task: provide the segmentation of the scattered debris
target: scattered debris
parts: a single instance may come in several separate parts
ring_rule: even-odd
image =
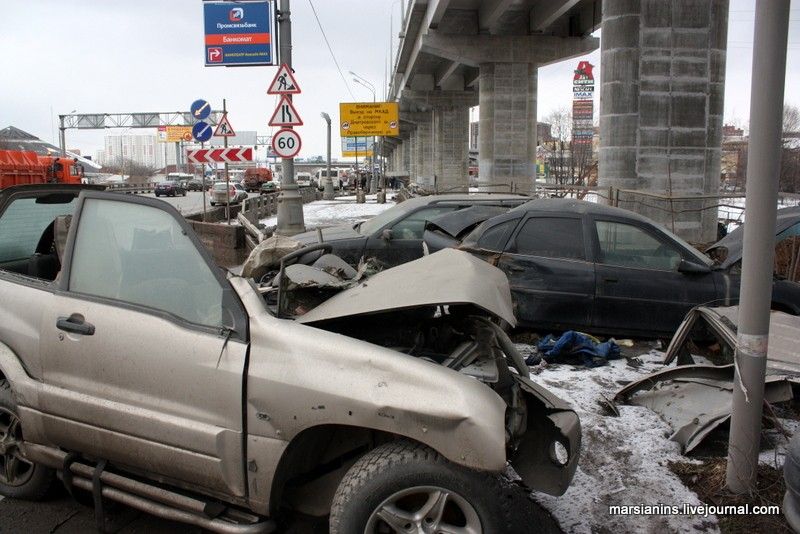
[[[538,353],[527,360],[529,365],[538,363],[537,356],[541,353],[541,358],[551,363],[557,360],[567,363],[572,363],[579,361],[587,367],[595,367],[606,364],[608,360],[620,358],[620,348],[613,339],[603,342],[592,336],[574,331],[566,331],[557,339],[552,335],[548,335],[537,344]]]

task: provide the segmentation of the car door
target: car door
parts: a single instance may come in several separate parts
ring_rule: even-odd
[[[529,214],[517,227],[499,260],[498,267],[505,272],[509,280],[517,319],[524,325],[542,329],[559,331],[589,325],[594,296],[594,273],[593,264],[587,260],[588,254],[582,219],[578,216],[563,216],[551,214]]]
[[[596,217],[591,221],[592,237],[595,243],[596,272],[596,289],[593,328],[598,331],[636,335],[671,335],[680,323],[688,310],[695,305],[716,300],[716,293],[713,273],[708,269],[698,269],[699,272],[684,272],[680,271],[682,260],[696,261],[692,254],[651,225],[639,221]]]
[[[230,285],[176,209],[154,199],[93,192],[81,195],[70,233],[58,292],[43,314],[41,340],[44,384],[40,401],[44,431],[49,441],[60,447],[151,473],[164,479],[226,494],[244,496],[242,388],[247,351],[247,318]]]
[[[460,208],[462,206],[451,204],[422,207],[391,223],[379,230],[369,237],[364,254],[368,257],[374,257],[388,267],[399,265],[423,257],[422,241],[425,224],[428,220]],[[383,234],[385,230],[391,231],[388,235]]]

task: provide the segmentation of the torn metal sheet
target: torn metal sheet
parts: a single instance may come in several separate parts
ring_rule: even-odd
[[[734,365],[721,366],[705,365],[688,365],[665,369],[631,383],[616,394],[615,401],[649,408],[658,414],[674,431],[670,439],[680,444],[684,453],[692,452],[715,428],[729,420],[731,414],[734,371]],[[783,402],[793,399],[792,386],[783,375],[767,376],[765,383],[765,400],[770,403]]]
[[[672,339],[666,352],[664,364],[669,365],[681,355],[688,353],[687,344],[690,340],[692,331],[701,324],[707,326],[721,344],[725,346],[731,354],[735,352],[738,320],[738,306],[722,307],[709,307],[701,306],[692,309],[681,324]],[[770,323],[767,358],[767,374],[785,374],[791,382],[800,383],[800,353],[797,349],[797,344],[800,339],[800,317],[773,310],[770,316]]]
[[[301,323],[312,323],[346,317],[427,306],[437,306],[465,304],[472,304],[504,320],[514,327],[515,323],[508,280],[503,272],[468,253],[451,249],[446,249],[425,257],[376,274],[354,287],[344,290],[297,319]]]
[[[278,235],[274,235],[258,244],[252,251],[243,265],[241,275],[246,278],[252,278],[259,280],[272,267],[277,267],[282,257],[301,248],[302,244],[290,238]]]

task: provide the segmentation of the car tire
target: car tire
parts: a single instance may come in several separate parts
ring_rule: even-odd
[[[49,492],[55,480],[55,471],[49,468],[23,460],[19,456],[18,450],[12,445],[22,440],[22,428],[19,420],[17,407],[13,397],[10,385],[7,380],[0,380],[0,443],[4,444],[5,453],[0,456],[0,495],[17,499],[36,501],[43,499]],[[9,482],[10,472],[16,477]],[[9,468],[9,462],[14,462],[13,466]]]
[[[408,530],[438,532],[438,526],[458,527],[486,534],[501,532],[529,533],[540,532],[560,532],[559,527],[543,509],[529,499],[524,489],[500,476],[471,470],[452,463],[428,447],[408,441],[398,441],[379,446],[361,457],[347,472],[338,487],[333,499],[330,516],[330,534],[346,534],[356,532],[369,534],[388,528],[399,532]],[[429,504],[431,509],[425,514],[420,514]],[[435,503],[445,503],[437,510]]]

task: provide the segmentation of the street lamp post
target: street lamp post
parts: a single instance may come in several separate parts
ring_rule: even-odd
[[[326,113],[322,111],[321,116],[327,123],[327,153],[326,176],[324,182],[323,200],[332,200],[335,198],[335,194],[331,174],[331,117]]]
[[[376,101],[376,93],[374,85],[370,82],[352,71],[348,72],[354,76],[353,81],[366,88],[372,92],[374,104]],[[373,157],[370,172],[371,176],[369,194],[375,194],[377,190],[377,182],[374,175],[375,143],[375,137],[372,138],[373,152]]]

